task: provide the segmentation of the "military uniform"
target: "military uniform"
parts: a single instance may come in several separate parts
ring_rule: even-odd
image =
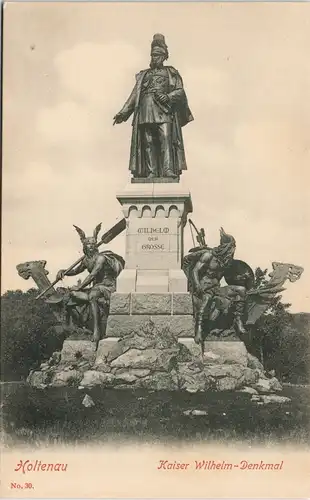
[[[169,91],[169,81],[167,68],[156,68],[148,70],[143,80],[141,91],[140,103],[138,121],[142,134],[141,133],[145,148],[145,165],[149,174],[156,176],[168,176],[173,174],[173,158],[171,137],[172,131],[172,122],[173,118],[171,110],[156,100],[156,94],[167,94]],[[160,162],[158,162],[158,148],[157,144],[160,144]]]

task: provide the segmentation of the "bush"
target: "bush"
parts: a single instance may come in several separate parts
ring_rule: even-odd
[[[38,290],[31,289],[26,292],[19,290],[6,292],[1,298],[1,379],[4,380],[19,380],[27,377],[30,369],[38,366],[43,359],[49,357],[53,352],[61,347],[63,340],[56,327],[57,323],[55,318],[52,313],[50,307],[42,300],[36,300]]]
[[[292,314],[288,312],[290,304],[282,303],[282,296],[280,295],[275,298],[266,312],[258,321],[254,330],[254,344],[260,348],[261,359],[266,369],[272,370],[276,370],[276,375],[284,381],[295,383],[309,383],[310,354],[310,335],[309,331],[310,315],[306,313],[298,314]],[[256,271],[256,284],[264,283],[266,279],[267,270],[263,271],[259,267]]]

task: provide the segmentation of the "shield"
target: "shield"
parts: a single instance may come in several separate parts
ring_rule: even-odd
[[[225,269],[224,277],[227,284],[232,285],[244,286],[247,290],[251,289],[254,285],[255,279],[254,273],[250,266],[242,260],[238,260],[234,259],[230,265]]]

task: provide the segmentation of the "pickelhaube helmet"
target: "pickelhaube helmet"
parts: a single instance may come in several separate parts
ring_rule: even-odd
[[[164,35],[157,33],[158,34],[154,34],[153,39],[151,45],[151,55],[155,55],[156,54],[165,56],[165,59],[168,59],[169,54],[168,52],[168,48],[165,42],[165,38]]]

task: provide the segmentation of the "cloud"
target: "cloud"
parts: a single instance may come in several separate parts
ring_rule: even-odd
[[[141,69],[142,59],[142,53],[135,47],[126,42],[117,42],[102,44],[89,43],[77,44],[69,50],[63,51],[56,56],[54,63],[57,70],[62,85],[73,95],[81,99],[88,104],[98,106],[104,110],[127,92],[129,92],[128,84],[134,85],[134,74]],[[119,64],[114,64],[116,60]]]
[[[102,44],[88,43],[78,44],[57,54],[54,59],[55,75],[56,80],[55,85],[58,89],[58,94],[68,99],[39,108],[36,115],[36,130],[44,144],[44,154],[48,156],[55,169],[63,168],[69,171],[78,163],[88,163],[87,169],[103,169],[102,164],[118,163],[118,154],[123,153],[123,157],[121,161],[124,165],[128,163],[130,129],[128,125],[112,128],[112,118],[122,106],[133,88],[135,81],[135,73],[142,68],[142,57],[138,49],[128,44],[120,42]]]
[[[63,102],[51,109],[45,108],[38,111],[37,120],[37,131],[42,134],[43,138],[48,142],[53,143],[59,143],[69,141],[90,141],[95,140],[99,132],[92,122],[92,112],[84,106],[80,106],[75,102],[69,101],[67,102]]]
[[[227,72],[211,66],[206,63],[204,65],[191,67],[184,71],[182,76],[184,81],[185,88],[191,90],[189,91],[191,106],[195,109],[200,110],[200,106],[207,107],[211,107],[216,106],[220,108],[226,106],[231,102],[230,81],[229,76]],[[200,92],[195,92],[194,89],[200,88]]]

